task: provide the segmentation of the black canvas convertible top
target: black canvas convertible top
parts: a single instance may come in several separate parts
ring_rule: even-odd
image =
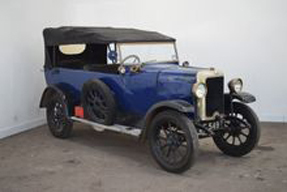
[[[132,42],[171,42],[175,41],[175,39],[159,33],[157,32],[126,28],[97,27],[60,27],[58,28],[46,28],[43,32],[45,44],[47,46],[51,46],[63,44],[74,44],[78,43],[95,44],[100,44]]]

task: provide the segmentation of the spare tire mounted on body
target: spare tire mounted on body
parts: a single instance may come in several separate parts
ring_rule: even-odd
[[[82,104],[84,109],[85,117],[86,118],[92,121],[103,124],[107,125],[111,125],[114,124],[116,113],[116,103],[112,92],[110,89],[105,83],[100,80],[97,79],[93,79],[88,81],[83,85],[82,92]]]

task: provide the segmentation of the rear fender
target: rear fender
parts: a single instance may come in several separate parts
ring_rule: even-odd
[[[72,104],[69,99],[67,94],[65,92],[55,85],[51,85],[47,87],[46,88],[43,93],[40,102],[39,107],[42,108],[46,108],[48,106],[49,102],[54,95],[59,95],[63,100],[66,104],[68,108],[68,115],[72,115],[73,109],[72,111],[73,107]]]

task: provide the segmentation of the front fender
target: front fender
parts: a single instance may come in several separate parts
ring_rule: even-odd
[[[255,96],[249,93],[245,92],[241,92],[237,93],[233,93],[232,95],[233,99],[236,99],[244,103],[251,103],[256,101],[256,100]]]
[[[184,100],[166,100],[168,101],[163,101],[155,104],[149,109],[144,118],[144,126],[141,138],[143,141],[146,140],[148,134],[149,128],[149,126],[153,118],[159,113],[165,110],[172,109],[170,110],[175,110],[185,114],[190,114],[194,115],[195,109],[193,105],[188,102]]]
[[[253,95],[249,93],[245,92],[239,92],[237,93],[226,93],[225,96],[225,113],[229,113],[233,111],[233,107],[232,104],[233,100],[238,100],[244,103],[251,103],[256,101],[256,97]]]

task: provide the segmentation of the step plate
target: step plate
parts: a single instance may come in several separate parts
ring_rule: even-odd
[[[119,132],[125,134],[131,135],[134,136],[139,137],[142,131],[141,129],[127,126],[116,124],[110,126],[101,124],[84,119],[73,116],[70,118],[75,121],[90,125],[97,131],[111,130],[112,131]]]

